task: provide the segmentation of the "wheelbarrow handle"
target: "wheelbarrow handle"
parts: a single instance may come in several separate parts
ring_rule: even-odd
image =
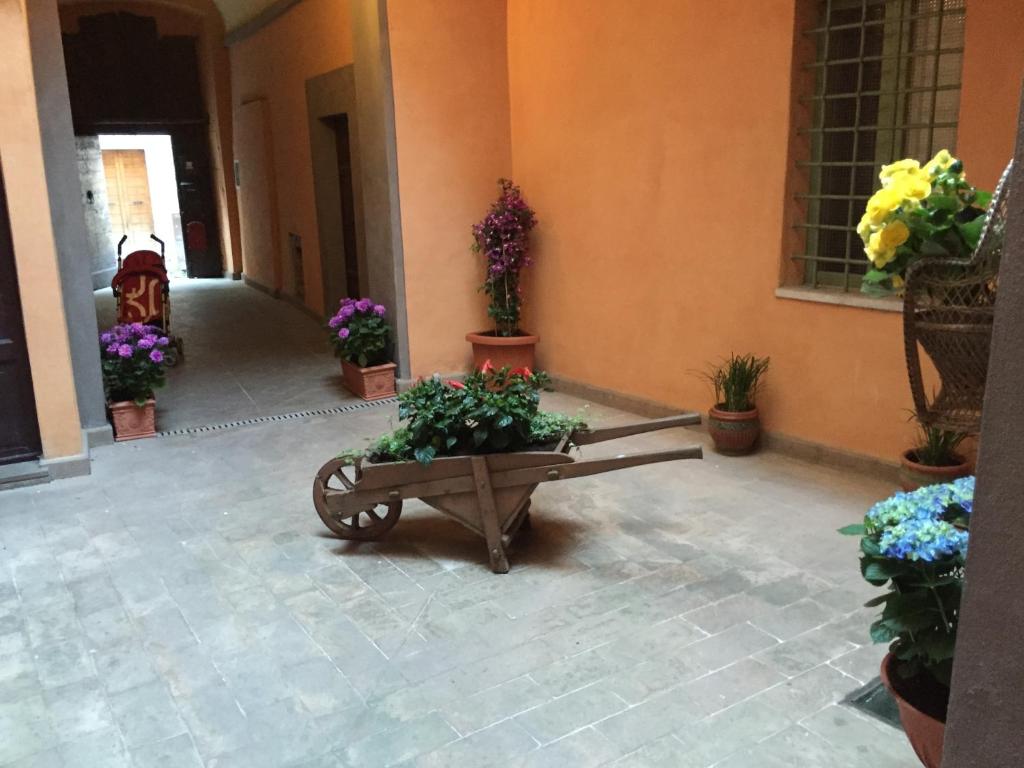
[[[574,433],[570,442],[577,445],[585,445],[612,440],[628,436],[656,431],[669,428],[688,426],[700,424],[701,420],[700,414],[692,412],[624,425],[595,429],[581,430]]]
[[[642,452],[611,457],[580,460],[555,466],[542,466],[508,470],[493,473],[491,480],[495,488],[513,487],[535,483],[588,476],[631,467],[670,461],[702,458],[702,446],[691,446],[684,448],[670,450]]]

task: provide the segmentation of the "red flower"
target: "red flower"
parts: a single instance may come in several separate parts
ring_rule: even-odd
[[[464,384],[460,381],[456,380],[447,380],[446,384],[456,389],[462,390],[466,388]]]
[[[529,367],[519,367],[510,371],[510,375],[516,375],[524,377],[531,377],[533,374]]]
[[[480,372],[486,374],[494,372],[494,367],[490,359],[488,359],[480,366]]]

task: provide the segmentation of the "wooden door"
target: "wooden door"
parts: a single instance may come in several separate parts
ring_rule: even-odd
[[[153,216],[145,154],[145,150],[103,150],[102,154],[107,187],[110,218],[115,240],[120,240],[121,235],[128,235],[130,246],[135,249],[144,248],[154,230]]]
[[[10,463],[40,456],[41,449],[32,382],[26,345],[6,199],[2,176],[0,176],[0,464]],[[58,297],[49,297],[51,301],[60,301]]]

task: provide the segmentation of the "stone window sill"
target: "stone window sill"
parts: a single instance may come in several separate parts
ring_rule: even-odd
[[[901,313],[903,309],[903,300],[898,297],[891,297],[879,298],[866,296],[862,294],[827,288],[814,288],[806,286],[779,286],[774,293],[777,298],[875,310],[884,312]]]

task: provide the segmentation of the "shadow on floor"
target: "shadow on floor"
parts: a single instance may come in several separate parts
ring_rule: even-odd
[[[337,538],[338,546],[331,551],[344,558],[379,557],[400,560],[404,553],[415,553],[415,557],[422,558],[424,551],[435,561],[462,564],[474,563],[490,568],[484,539],[462,525],[434,511],[417,511],[413,514],[403,516],[391,531],[387,532],[380,540],[372,542],[342,541],[325,529],[321,535],[325,538]],[[513,570],[530,565],[539,565],[556,572],[563,563],[567,569],[573,569],[576,564],[571,555],[586,534],[586,526],[580,521],[562,518],[545,518],[542,512],[531,512],[532,529],[519,532],[508,551],[509,561]]]

